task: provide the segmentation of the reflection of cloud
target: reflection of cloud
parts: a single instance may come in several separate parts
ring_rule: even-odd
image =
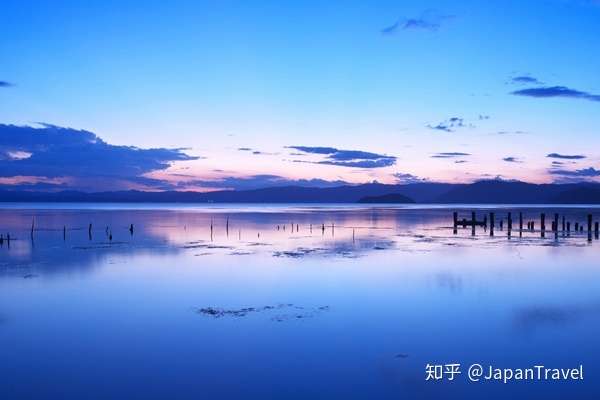
[[[345,150],[329,147],[294,146],[288,146],[288,148],[311,154],[323,155],[327,157],[320,161],[305,161],[295,160],[295,162],[302,162],[318,164],[358,168],[378,168],[387,167],[395,164],[396,160],[396,156],[392,156],[357,150]]]
[[[186,155],[182,149],[168,149],[164,148],[142,149],[136,147],[111,145],[89,131],[78,130],[45,124],[38,128],[28,126],[0,125],[0,177],[36,177],[48,183],[57,178],[63,178],[70,188],[84,190],[114,190],[138,187],[157,189],[169,189],[170,185],[162,180],[146,177],[145,174],[166,169],[175,161],[193,160],[199,158]]]
[[[446,271],[447,272],[441,272],[436,275],[436,282],[440,288],[449,289],[453,293],[457,293],[461,292],[463,284],[461,277],[450,272]]]
[[[574,322],[585,317],[600,316],[600,304],[592,304],[590,305],[571,305],[559,306],[549,305],[529,307],[515,311],[515,324],[520,328],[527,330],[531,330],[539,327],[550,326],[560,326]]]

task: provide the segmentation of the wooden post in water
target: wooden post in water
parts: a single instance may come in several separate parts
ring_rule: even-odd
[[[494,226],[495,228],[494,214],[493,212],[490,212],[490,236],[494,236]]]
[[[594,226],[595,238],[598,239],[599,235],[599,223],[600,222],[596,221]]]
[[[508,230],[511,231],[512,229],[512,214],[510,211],[508,214]]]
[[[455,210],[453,213],[453,234],[457,234],[458,216],[458,214]]]
[[[92,223],[90,223],[88,227],[88,237],[91,242],[92,239]]]
[[[475,235],[476,217],[475,211],[472,211],[471,214],[471,222],[472,226],[471,235],[473,236]]]
[[[541,213],[540,220],[541,230],[544,231],[545,231],[545,213]]]
[[[558,229],[558,225],[559,217],[558,213],[555,213],[554,216],[554,229],[557,233]]]
[[[66,239],[66,226],[63,226],[63,241],[67,240]]]
[[[562,219],[562,230],[564,233],[565,229],[565,217],[563,214]]]
[[[519,227],[520,235],[522,235],[523,225],[523,217],[522,212],[519,212]]]
[[[591,242],[592,240],[592,214],[588,214],[587,216],[588,234],[588,242]]]
[[[574,229],[577,233],[579,230],[579,223],[577,222],[575,222]]]
[[[228,238],[229,230],[229,216],[227,216],[226,219],[226,235]]]
[[[35,227],[34,218],[32,218],[31,233],[31,240],[33,240],[34,236],[34,229]]]

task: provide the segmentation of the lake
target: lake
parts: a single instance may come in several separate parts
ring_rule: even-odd
[[[0,399],[202,399],[273,398],[418,399],[457,398],[598,399],[600,386],[600,243],[594,235],[588,241],[587,214],[600,221],[600,208],[582,207],[479,205],[374,207],[361,205],[309,205],[39,204],[0,204]],[[584,380],[509,381],[468,381],[467,368],[474,363],[505,368],[527,368],[538,364],[553,368],[584,368]],[[479,221],[492,210],[497,218],[493,237],[484,227],[452,229],[452,212],[458,210],[460,218],[470,219],[473,208]],[[453,380],[426,380],[426,365],[460,364],[461,373]],[[555,212],[572,224],[571,233],[550,231]],[[525,223],[535,220],[535,229],[519,231],[518,212],[522,212]],[[541,212],[547,214],[544,238],[539,228]],[[507,212],[513,216],[513,229],[509,236]],[[585,231],[575,232],[574,223],[582,224]]]

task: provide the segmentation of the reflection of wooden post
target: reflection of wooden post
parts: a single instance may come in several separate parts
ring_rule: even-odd
[[[494,229],[495,225],[494,214],[493,212],[490,212],[490,236],[494,236]]]

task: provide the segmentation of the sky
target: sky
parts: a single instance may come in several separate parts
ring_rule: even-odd
[[[278,185],[333,186],[345,183],[471,182],[483,179],[513,179],[538,183],[600,180],[600,47],[600,0],[462,1],[169,1],[4,1],[0,18],[0,188],[97,191],[118,189],[183,190],[246,189]]]

